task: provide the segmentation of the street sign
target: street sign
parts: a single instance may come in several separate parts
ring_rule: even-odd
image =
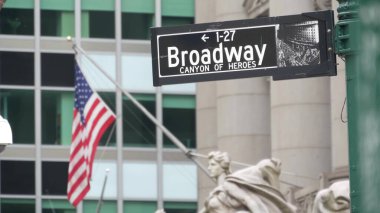
[[[151,37],[153,68],[153,85],[158,86],[170,84],[220,80],[265,76],[273,76],[274,80],[336,75],[336,61],[333,49],[333,26],[334,20],[333,11],[322,11],[296,15],[210,23],[189,25],[174,27],[151,28]]]

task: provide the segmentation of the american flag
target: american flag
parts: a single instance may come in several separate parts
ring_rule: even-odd
[[[116,116],[101,99],[97,93],[91,90],[89,85],[77,64],[75,66],[75,98],[74,115],[72,129],[72,141],[70,153],[70,158],[68,176],[68,185],[67,190],[68,196],[68,200],[75,206],[83,200],[90,188],[90,182],[92,171],[92,167],[98,143],[106,129],[114,122]]]

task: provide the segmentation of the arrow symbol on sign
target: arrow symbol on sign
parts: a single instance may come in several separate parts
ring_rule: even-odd
[[[208,39],[210,38],[205,35],[207,34],[204,34],[201,39],[202,39],[205,43],[207,39]]]

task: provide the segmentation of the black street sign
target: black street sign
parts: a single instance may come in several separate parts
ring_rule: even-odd
[[[323,11],[287,16],[251,19],[245,20],[189,25],[174,27],[151,28],[151,37],[153,68],[153,82],[154,86],[170,84],[220,80],[265,76],[273,76],[274,80],[336,75],[336,61],[333,49],[333,11]]]

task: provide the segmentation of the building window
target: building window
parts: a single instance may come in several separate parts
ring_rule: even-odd
[[[31,195],[35,195],[35,165],[33,161],[0,161],[0,167],[1,175],[0,173],[1,181],[0,190],[1,188],[1,194],[14,194]]]
[[[158,209],[157,208],[156,202],[148,201],[125,201],[124,204],[124,212],[142,213],[149,213],[154,212]]]
[[[34,53],[18,52],[0,52],[0,84],[11,85],[34,85]]]
[[[122,10],[122,39],[150,39],[150,33],[149,28],[154,26],[154,20],[155,4],[154,0],[143,0],[145,1],[137,0],[130,0],[121,2]]]
[[[113,11],[82,11],[82,37],[89,38],[99,38],[114,39],[115,37],[115,15]]]
[[[178,26],[183,25],[194,24],[194,18],[192,17],[172,17],[166,16],[168,17],[162,17],[162,26]]]
[[[41,10],[41,35],[44,36],[56,36],[65,37],[70,35],[71,36],[75,36],[75,29],[74,31],[75,21],[74,12],[70,11],[45,10]]]
[[[164,204],[164,208],[166,213],[192,213],[196,212],[197,208],[197,203],[193,202],[165,202]]]
[[[153,14],[143,13],[123,13],[122,16],[122,38],[125,39],[150,39],[150,33],[149,29],[153,26]]]
[[[76,213],[76,211],[74,207],[67,201],[69,200],[61,200],[49,199],[46,199],[42,200],[42,213]]]
[[[1,11],[0,16],[0,34],[22,35],[34,35],[34,13],[33,9],[22,9],[6,8]],[[6,6],[8,3],[7,1]],[[13,1],[8,1],[11,2]]]
[[[115,13],[114,15],[115,1],[113,0],[106,0],[108,1],[100,0],[82,0],[81,3],[82,13],[81,18],[82,23],[82,27],[81,31],[82,37],[89,38],[110,38],[115,39]]]
[[[180,25],[193,24],[194,22],[194,15],[195,5],[194,0],[163,0],[162,3],[162,26],[175,26]]]
[[[123,191],[124,199],[129,200],[153,200],[157,199],[157,167],[156,163],[147,161],[143,162],[129,162],[124,162],[123,169],[123,177],[129,177],[125,179],[123,186]],[[194,164],[179,162],[175,163],[165,163],[163,166],[163,192],[165,200],[177,201],[178,200],[196,201],[197,197],[197,175],[196,177],[197,169]]]
[[[34,144],[34,122],[35,118],[34,113],[34,91],[30,90],[20,90],[0,89],[0,114],[9,121],[10,125],[12,129],[13,143],[18,144]]]
[[[115,201],[103,201],[101,207],[101,211],[99,212],[109,212],[107,213],[117,212],[117,205]],[[96,201],[85,201],[83,205],[83,212],[86,213],[92,213],[96,212],[98,204],[98,203],[97,199]],[[123,212],[127,212],[129,211],[125,211]]]
[[[68,170],[68,163],[66,162],[42,162],[42,194],[45,195],[66,195],[67,193]]]
[[[164,124],[183,144],[189,148],[195,148],[196,144],[195,139],[196,139],[195,132],[195,97],[192,95],[165,95],[163,98],[163,116]],[[164,143],[166,147],[176,147],[165,135],[164,139]]]
[[[106,175],[107,175],[107,179],[103,196],[104,200],[115,200],[117,197],[117,166],[115,161],[110,161],[102,160],[102,155],[103,157],[106,152],[98,150],[97,153],[99,157],[96,157],[92,168],[91,186],[90,190],[86,196],[86,199],[90,199],[99,200],[101,195]],[[100,212],[115,212],[113,211],[107,211],[103,210]],[[107,172],[108,169],[108,174]]]
[[[124,199],[137,200],[153,200],[157,198],[157,176],[156,172],[157,172],[156,164],[153,162],[132,162],[128,161],[123,163],[123,177],[129,177],[124,179],[123,188],[123,193]],[[133,210],[128,212],[134,212]]]
[[[42,117],[42,143],[52,145],[71,145],[71,135],[73,115],[74,101],[74,96],[73,92],[61,91],[42,91],[42,111],[41,109]]]
[[[47,0],[41,0],[41,36],[56,36],[65,37],[69,35],[71,36],[75,36],[75,29],[74,4],[74,0],[57,1]]]
[[[75,59],[73,54],[63,54],[41,53],[41,64],[42,86],[63,86],[70,87],[74,86],[74,65]]]
[[[133,104],[131,100],[124,96],[123,101],[123,138],[125,146],[135,146],[150,147],[154,147],[156,143],[156,127],[150,119]],[[154,95],[136,94],[133,95],[151,114],[155,115],[155,109],[156,111],[155,103],[155,99]]]
[[[29,199],[7,199],[1,198],[0,201],[0,212],[8,213],[18,213],[35,212],[35,200]]]

